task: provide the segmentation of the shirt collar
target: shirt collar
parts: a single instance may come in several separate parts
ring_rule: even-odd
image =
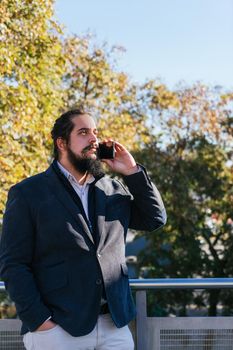
[[[78,187],[82,187],[87,185],[90,184],[95,181],[94,175],[88,174],[85,183],[82,185],[80,185],[73,175],[65,168],[63,167],[59,161],[57,161],[57,164],[59,168],[64,175],[69,181],[70,182],[78,186]]]

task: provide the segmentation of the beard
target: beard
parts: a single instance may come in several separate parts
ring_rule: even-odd
[[[67,151],[68,159],[75,169],[82,174],[84,174],[87,172],[91,174],[95,177],[104,175],[104,173],[102,165],[100,160],[98,159],[94,159],[85,157],[85,153],[92,148],[90,146],[83,149],[83,157],[77,155],[71,150],[69,146],[68,145]]]

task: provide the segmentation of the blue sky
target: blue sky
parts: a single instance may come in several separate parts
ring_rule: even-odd
[[[159,78],[171,88],[181,81],[191,84],[197,81],[212,85],[220,85],[228,89],[233,89],[233,0],[114,0],[87,0],[83,1],[73,0],[55,0],[55,7],[56,15],[60,23],[64,24],[66,28],[66,33],[82,35],[88,31],[95,34],[99,43],[107,41],[109,46],[118,45],[125,47],[126,51],[119,60],[119,68],[131,76],[133,81],[143,82],[148,78]]]

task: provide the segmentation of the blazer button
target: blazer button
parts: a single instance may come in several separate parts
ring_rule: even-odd
[[[97,279],[96,282],[97,285],[99,285],[103,282],[102,281],[101,279]]]

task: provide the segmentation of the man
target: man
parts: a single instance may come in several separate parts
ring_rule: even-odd
[[[135,309],[129,288],[127,266],[125,262],[125,241],[128,228],[152,231],[165,224],[166,213],[158,191],[150,181],[143,167],[137,165],[132,155],[119,143],[115,141],[115,158],[103,160],[111,170],[123,176],[127,189],[117,180],[104,175],[101,168],[101,162],[98,158],[98,144],[96,124],[93,118],[82,110],[71,110],[56,120],[52,132],[54,144],[54,161],[47,171],[29,178],[10,188],[3,224],[3,229],[0,252],[1,276],[12,299],[15,303],[19,317],[22,321],[22,332],[27,350],[107,350],[111,349],[130,350],[134,348],[133,341],[127,325],[135,316]]]

